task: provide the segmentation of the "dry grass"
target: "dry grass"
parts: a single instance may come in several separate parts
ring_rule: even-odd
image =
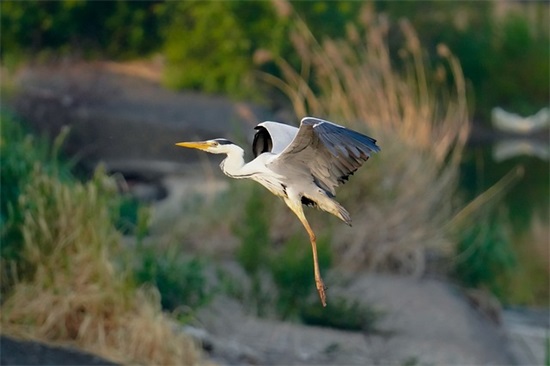
[[[185,336],[175,331],[173,321],[161,312],[159,298],[154,291],[137,291],[127,275],[113,263],[114,254],[120,249],[121,238],[112,225],[113,182],[101,173],[96,174],[94,180],[85,184],[76,183],[64,184],[44,173],[37,164],[30,183],[20,197],[18,209],[24,211],[23,233],[26,276],[17,283],[2,305],[2,333],[60,344],[71,344],[114,361],[124,363],[157,364],[183,364],[188,365],[201,363],[200,353],[193,342]]]
[[[338,198],[353,214],[355,230],[336,228],[333,233],[333,242],[342,264],[349,268],[365,267],[390,269],[418,273],[424,270],[426,248],[449,252],[453,243],[446,226],[457,210],[457,203],[454,198],[457,191],[458,165],[469,130],[465,85],[461,69],[457,60],[443,44],[438,47],[439,58],[434,68],[430,67],[416,34],[407,22],[402,22],[399,27],[405,43],[399,51],[403,67],[398,68],[392,63],[387,39],[390,26],[384,17],[376,16],[367,5],[361,15],[365,35],[350,25],[346,40],[325,39],[321,44],[313,37],[304,23],[294,15],[296,28],[291,39],[303,62],[299,72],[281,59],[276,60],[283,71],[283,79],[262,75],[264,79],[280,88],[290,98],[297,116],[312,115],[335,121],[371,135],[377,139],[382,149],[381,153],[374,156],[338,194]]]

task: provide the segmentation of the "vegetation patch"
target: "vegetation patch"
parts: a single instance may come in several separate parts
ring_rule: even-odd
[[[301,309],[300,313],[300,317],[305,324],[329,327],[346,330],[355,331],[361,331],[369,333],[374,333],[378,332],[377,325],[382,315],[381,311],[356,301],[352,301],[342,297],[331,298],[331,305],[324,308],[318,303],[310,303]]]
[[[2,178],[5,170],[26,174],[19,177],[17,189],[11,189],[12,194],[3,213],[2,243],[11,249],[2,253],[2,267],[5,274],[9,267],[10,281],[5,284],[3,275],[2,330],[5,334],[63,344],[76,344],[81,348],[117,362],[155,364],[200,364],[200,354],[192,340],[174,330],[174,321],[161,312],[158,293],[155,289],[141,290],[136,288],[128,271],[124,269],[121,252],[121,235],[114,227],[117,198],[115,183],[100,168],[91,181],[83,183],[68,179],[60,179],[61,170],[54,161],[44,164],[39,160],[15,159],[9,155],[18,152],[18,145],[26,146],[29,157],[34,158],[32,138],[20,131],[15,134],[24,140],[11,139],[3,133],[21,129],[19,122],[2,115]],[[7,162],[22,164],[19,168],[9,166]]]
[[[469,130],[465,83],[458,61],[443,44],[438,47],[439,55],[434,69],[426,58],[417,35],[407,21],[394,26],[366,7],[362,15],[364,34],[352,26],[348,27],[348,35],[345,41],[326,38],[320,43],[299,18],[295,19],[296,29],[291,38],[302,59],[302,70],[296,70],[282,59],[276,59],[283,72],[283,79],[277,79],[264,73],[265,80],[277,86],[289,96],[297,116],[309,115],[320,116],[366,133],[377,139],[382,151],[371,158],[338,193],[338,199],[353,215],[354,230],[341,226],[330,226],[328,215],[320,217],[324,227],[332,227],[333,246],[339,257],[334,261],[348,268],[388,269],[406,273],[421,273],[425,267],[425,252],[430,249],[445,254],[452,254],[454,238],[442,229],[458,210],[457,202],[453,199],[458,189],[459,162]],[[388,45],[389,33],[399,30],[403,38],[401,67],[397,67],[392,61]]]
[[[262,188],[254,186],[250,191],[244,205],[243,216],[239,219],[235,231],[240,240],[237,258],[250,278],[250,293],[241,294],[250,308],[260,316],[273,316],[277,318],[298,321],[311,325],[324,326],[348,330],[374,332],[381,313],[369,306],[355,301],[349,301],[341,297],[329,297],[327,308],[322,307],[316,291],[313,273],[313,264],[311,248],[304,232],[294,234],[286,233],[283,246],[275,246],[270,235],[269,223],[273,221],[274,215],[270,209],[272,203],[265,198],[268,193]],[[317,242],[319,265],[322,273],[326,274],[331,264],[332,254],[327,235],[319,236]]]
[[[214,290],[208,282],[205,273],[205,262],[197,258],[182,259],[179,248],[173,247],[166,249],[148,247],[138,249],[139,262],[134,271],[134,278],[138,284],[149,284],[158,290],[163,310],[177,313],[179,318],[183,320],[192,315],[192,311],[208,303],[214,295]]]

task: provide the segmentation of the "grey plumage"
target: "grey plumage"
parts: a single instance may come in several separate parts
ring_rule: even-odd
[[[310,117],[306,117],[301,122],[300,128],[296,130],[295,137],[288,145],[268,166],[276,172],[287,175],[290,170],[296,174],[303,175],[304,170],[309,172],[315,184],[334,197],[336,187],[346,182],[349,176],[355,172],[369,158],[371,153],[381,151],[376,144],[376,140],[372,138],[328,121]]]

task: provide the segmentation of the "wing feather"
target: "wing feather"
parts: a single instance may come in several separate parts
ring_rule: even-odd
[[[380,151],[375,139],[333,123],[312,117],[307,117],[301,120],[300,127],[294,138],[279,155],[279,156],[270,163],[270,167],[283,175],[293,172],[292,174],[307,173],[319,187],[333,195],[337,186],[346,182],[350,176],[369,158],[371,153]]]

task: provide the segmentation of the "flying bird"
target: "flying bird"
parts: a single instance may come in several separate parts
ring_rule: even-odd
[[[215,154],[226,154],[227,156],[220,164],[221,169],[226,176],[238,179],[251,179],[258,182],[274,194],[282,198],[299,219],[307,231],[312,246],[315,282],[323,306],[326,306],[326,288],[321,277],[317,256],[316,237],[304,214],[303,205],[315,207],[332,214],[351,226],[350,214],[335,199],[335,187],[345,183],[352,174],[369,159],[371,153],[380,151],[375,139],[331,122],[312,117],[304,117],[299,128],[282,123],[267,121],[257,125],[252,147],[254,159],[246,164],[244,160],[244,149],[227,139],[221,138],[198,142],[178,142],[177,146],[197,149]]]

